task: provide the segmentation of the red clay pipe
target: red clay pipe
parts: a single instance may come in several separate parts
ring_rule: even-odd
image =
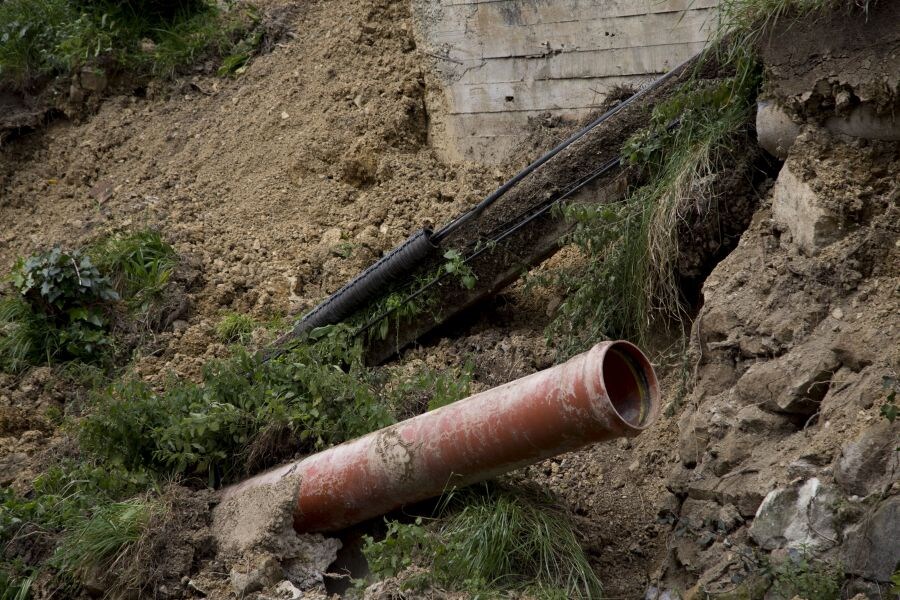
[[[301,475],[298,498],[294,513],[294,528],[299,532],[321,532],[336,531],[408,504],[441,494],[450,487],[468,485],[595,442],[637,435],[655,420],[659,406],[658,383],[651,364],[637,347],[627,342],[604,342],[562,364],[486,391],[254,477],[225,491],[225,497],[249,486],[274,483],[288,474]]]

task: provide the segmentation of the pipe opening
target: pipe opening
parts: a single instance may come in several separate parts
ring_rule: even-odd
[[[603,361],[602,371],[603,383],[610,401],[615,411],[624,422],[637,429],[643,429],[650,425],[655,419],[658,402],[658,389],[655,374],[649,362],[639,349],[627,342],[615,342],[606,352]]]

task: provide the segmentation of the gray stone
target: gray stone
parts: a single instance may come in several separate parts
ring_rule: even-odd
[[[772,210],[775,221],[783,225],[791,232],[794,242],[808,254],[815,254],[818,250],[843,236],[842,220],[826,207],[825,203],[816,192],[793,171],[789,160],[781,170],[772,191]]]
[[[900,421],[893,424],[882,422],[867,429],[856,439],[843,446],[835,467],[835,480],[847,494],[861,496],[884,492],[894,482],[900,480],[900,453],[896,450],[900,442]]]
[[[0,486],[9,486],[27,464],[27,455],[20,452],[14,452],[0,458]]]
[[[645,592],[644,596],[644,600],[681,600],[681,594],[676,590],[672,589],[658,588],[654,586],[649,586]]]
[[[81,87],[86,90],[99,93],[105,90],[108,84],[106,74],[101,70],[90,67],[83,67],[80,73],[80,79]]]
[[[834,372],[839,368],[840,364],[834,353],[827,347],[811,347],[802,346],[794,349],[788,354],[773,360],[752,365],[736,384],[736,392],[744,402],[758,404],[769,410],[787,414],[810,416],[818,411],[822,400],[827,392]],[[777,425],[784,426],[784,422]]]
[[[841,549],[841,560],[847,573],[882,582],[887,582],[900,562],[900,497],[894,496],[881,504],[869,518],[847,530],[844,537],[845,541]]]
[[[871,104],[865,103],[854,108],[846,115],[833,116],[826,121],[825,127],[832,132],[855,137],[893,141],[900,140],[900,117],[889,110],[879,114]]]
[[[838,535],[835,530],[833,507],[839,497],[837,490],[830,486],[822,484],[815,477],[798,485],[786,488],[775,489],[766,496],[757,512],[749,532],[754,541],[765,550],[773,550],[779,548],[807,548],[817,550],[825,550],[836,545]]]
[[[257,562],[255,567],[245,572],[240,571],[235,568],[231,569],[230,578],[232,588],[239,597],[261,590],[272,585],[282,579],[283,573],[280,565],[277,559],[270,555],[263,558]]]
[[[789,151],[800,131],[800,126],[792,121],[786,111],[771,100],[760,100],[757,105],[756,127],[758,144],[764,149],[774,156],[783,160],[787,158]]]
[[[738,429],[744,432],[753,433],[768,433],[773,431],[786,430],[792,430],[790,422],[785,416],[778,414],[762,410],[759,406],[754,404],[743,407],[736,415]]]

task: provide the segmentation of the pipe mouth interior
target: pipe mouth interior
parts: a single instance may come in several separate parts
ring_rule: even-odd
[[[645,429],[655,420],[658,406],[658,386],[654,371],[648,360],[638,348],[628,342],[616,342],[610,346],[604,356],[602,370],[603,383],[609,399],[615,411],[624,422],[635,429]]]

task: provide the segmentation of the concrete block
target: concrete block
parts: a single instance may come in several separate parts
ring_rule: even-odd
[[[841,219],[826,207],[822,198],[804,181],[794,172],[792,164],[789,160],[781,170],[772,191],[773,197],[772,204],[773,216],[776,221],[790,230],[795,243],[808,254],[814,254],[823,247],[841,238],[844,233]]]

